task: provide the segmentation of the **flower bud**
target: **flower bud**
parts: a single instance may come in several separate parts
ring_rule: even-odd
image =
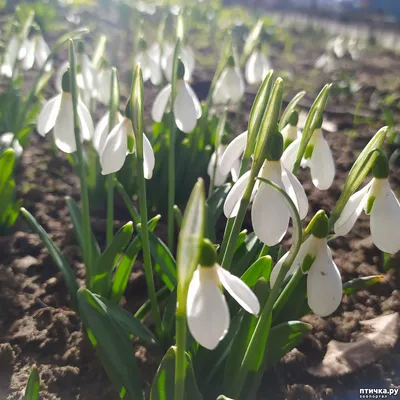
[[[199,264],[203,267],[212,267],[216,264],[217,260],[217,253],[215,247],[212,242],[208,239],[203,239],[201,243],[200,253],[199,260]]]
[[[376,158],[372,168],[372,171],[374,178],[380,179],[384,179],[388,177],[389,173],[389,165],[388,160],[386,155],[384,151],[379,151],[377,158]]]
[[[329,232],[329,220],[326,214],[323,210],[320,210],[314,217],[312,221],[311,222],[312,226],[311,227],[311,232],[314,237],[322,239],[327,237]]]

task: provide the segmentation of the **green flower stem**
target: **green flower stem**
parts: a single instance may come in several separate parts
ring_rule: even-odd
[[[107,177],[107,230],[106,234],[107,246],[112,242],[114,235],[113,223],[114,215],[114,179],[113,174],[109,174]]]
[[[244,193],[240,202],[239,212],[234,220],[232,228],[229,236],[229,240],[226,247],[223,258],[222,263],[222,267],[229,270],[234,254],[236,246],[238,236],[241,230],[242,224],[244,220],[247,209],[251,199],[251,195],[256,182],[256,178],[258,174],[259,168],[252,168],[249,180]]]
[[[175,385],[174,400],[184,400],[185,384],[185,377],[186,371],[185,367],[186,359],[185,361],[186,339],[186,304],[182,304],[181,306],[177,308],[176,315],[176,342],[177,350],[176,354],[175,371]]]
[[[76,80],[76,64],[74,46],[72,39],[70,39],[69,44],[70,78],[73,110],[74,126],[74,130],[77,152],[77,166],[80,179],[82,208],[83,236],[84,250],[83,252],[86,269],[86,284],[89,289],[91,287],[92,265],[92,248],[91,237],[90,214],[88,190],[86,175],[86,171],[81,140],[81,135],[78,117],[78,94]]]
[[[170,114],[170,140],[169,147],[168,170],[168,246],[171,252],[173,252],[174,242],[174,210],[173,208],[175,204],[175,150],[176,132],[176,128],[173,111]]]

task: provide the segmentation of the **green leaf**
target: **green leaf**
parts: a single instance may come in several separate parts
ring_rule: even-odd
[[[137,311],[134,316],[138,319],[142,321],[144,320],[147,315],[151,312],[151,304],[150,299],[147,299],[143,304]],[[164,302],[174,296],[166,286],[165,286],[156,292],[156,294],[157,300],[159,304]],[[176,301],[175,304],[176,306]]]
[[[72,222],[74,231],[78,243],[83,253],[84,249],[83,235],[82,214],[80,208],[76,201],[68,196],[65,198]],[[99,246],[92,231],[92,253],[95,259],[99,257],[100,253]]]
[[[140,216],[130,197],[125,190],[123,186],[118,180],[117,178],[114,178],[114,186],[120,194],[121,195],[128,210],[135,224],[139,224],[140,222]]]
[[[39,398],[40,384],[40,379],[36,365],[34,365],[31,370],[29,378],[27,384],[25,392],[24,400],[38,400]]]
[[[272,269],[272,258],[269,255],[261,257],[250,266],[241,277],[241,280],[246,283],[247,286],[251,287],[251,288],[255,286],[257,282],[260,278],[264,278],[268,282],[269,282]]]
[[[78,293],[79,314],[86,328],[89,338],[96,349],[106,371],[113,383],[121,398],[134,399],[144,399],[140,381],[140,374],[137,365],[132,344],[128,334],[117,324],[107,312],[107,309],[101,301],[87,289],[81,288]]]
[[[12,149],[7,149],[1,154],[0,159],[0,193],[3,191],[6,184],[10,179],[12,176],[12,172],[14,167],[15,161],[15,151]]]
[[[188,202],[183,219],[182,228],[179,235],[177,255],[178,279],[178,302],[179,300],[181,291],[186,291],[194,272],[197,267],[198,259],[200,252],[200,244],[203,237],[204,227],[205,201],[204,186],[203,181],[199,179],[194,187]]]
[[[107,38],[105,35],[101,35],[97,43],[92,59],[92,64],[97,70],[100,66],[105,53]]]
[[[62,255],[60,250],[50,238],[40,224],[36,220],[25,208],[21,208],[21,213],[27,221],[31,229],[37,233],[47,248],[50,255],[57,266],[62,273],[64,277],[68,290],[69,294],[71,298],[71,305],[73,309],[77,310],[77,302],[76,295],[78,287],[74,273],[64,256]]]
[[[306,120],[301,139],[299,147],[293,169],[293,173],[295,173],[300,165],[301,161],[303,158],[305,151],[310,140],[321,119],[329,97],[331,86],[331,84],[326,84],[319,94],[311,107]]]
[[[131,221],[126,224],[117,232],[112,241],[95,263],[94,266],[91,283],[91,288],[94,293],[106,296],[109,292],[112,282],[112,272],[121,254],[129,243],[133,233],[133,224]]]
[[[247,59],[253,51],[258,42],[259,42],[263,27],[264,21],[263,19],[259,19],[258,21],[252,29],[248,36],[244,45],[243,51],[240,64],[243,66]]]
[[[236,244],[236,250],[240,248],[240,247],[244,242],[247,236],[247,229],[245,229],[239,233]]]
[[[289,103],[283,113],[279,123],[279,131],[283,131],[282,130],[288,123],[290,117],[292,113],[295,109],[300,100],[303,98],[306,93],[306,91],[301,91],[295,95]]]
[[[135,317],[126,310],[120,306],[109,300],[99,295],[93,294],[94,297],[102,304],[105,311],[119,326],[127,332],[137,337],[151,345],[158,343],[156,339],[152,332]]]
[[[344,283],[343,286],[343,294],[349,295],[354,293],[360,290],[364,290],[382,281],[385,277],[384,275],[372,275],[374,276],[369,276],[365,277],[357,278]]]
[[[247,236],[242,244],[235,252],[233,259],[231,268],[231,272],[239,276],[243,274],[255,261],[257,257],[260,252],[263,245],[261,241],[257,238],[253,231]]]
[[[174,289],[167,300],[167,303],[164,312],[162,320],[162,330],[166,337],[171,338],[173,338],[174,334],[174,328],[175,314],[177,298],[177,291],[175,290]]]
[[[175,367],[176,347],[172,346],[167,352],[162,360],[152,384],[150,396],[150,400],[174,400]],[[186,363],[185,367],[186,371],[185,378],[185,394],[184,398],[189,400],[202,400],[202,396],[198,389],[190,357],[186,352],[185,357]]]
[[[181,212],[178,206],[176,205],[175,204],[173,208],[174,212],[175,218],[177,226],[180,229],[182,225],[182,223],[183,217]]]

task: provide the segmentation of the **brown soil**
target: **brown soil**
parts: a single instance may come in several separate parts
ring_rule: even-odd
[[[37,236],[30,231],[26,223],[21,218],[10,235],[0,238],[0,344],[0,398],[18,399],[23,392],[31,366],[37,364],[41,379],[41,399],[113,400],[117,398],[99,361],[82,333],[82,326],[76,314],[69,309],[69,299],[63,278]],[[341,307],[330,318],[321,318],[311,315],[303,319],[313,325],[313,330],[299,346],[285,357],[276,368],[265,375],[259,398],[267,399],[354,399],[359,398],[359,389],[366,387],[400,387],[400,350],[399,346],[378,362],[345,377],[332,379],[316,379],[306,372],[306,367],[317,364],[324,356],[328,342],[333,339],[345,342],[356,340],[360,333],[360,321],[387,313],[400,312],[400,268],[390,270],[384,281],[367,291],[344,297]],[[17,175],[19,197],[23,199],[24,207],[31,212],[60,247],[80,279],[84,279],[84,272],[64,198],[68,195],[79,201],[79,182],[63,154],[51,150],[50,142],[32,133],[30,144],[23,154]],[[336,97],[330,101],[326,115],[340,127],[339,131],[325,134],[333,149],[337,172],[335,183],[327,192],[319,192],[309,182],[308,171],[301,174],[314,213],[321,207],[329,213],[339,196],[344,181],[354,159],[377,129],[363,125],[357,129],[357,137],[350,136],[344,129],[353,126],[353,113],[357,99]],[[368,217],[363,215],[349,236],[335,240],[332,244],[334,258],[341,271],[343,282],[356,277],[382,273],[381,254],[370,241]],[[360,61],[364,68],[359,74],[363,81],[376,88],[381,81],[382,59],[389,70],[399,66],[398,57],[384,53]],[[127,306],[132,312],[145,297],[145,287],[139,262],[132,273],[126,296]],[[296,76],[300,76],[312,66],[314,57],[309,62],[288,64],[278,58],[278,51],[271,55],[277,69],[284,68]],[[92,219],[93,229],[100,242],[104,241],[104,210],[100,209],[97,217]],[[394,167],[391,172],[392,188],[400,189],[400,170]],[[120,226],[129,218],[119,209],[115,226]],[[145,349],[137,348],[136,355],[141,361],[146,359]],[[155,92],[146,91],[146,109],[150,104]],[[327,77],[321,73],[316,82],[327,82]],[[305,105],[315,94],[315,90],[301,103]],[[248,115],[243,115],[239,125],[245,126]],[[208,83],[198,79],[198,90]],[[361,93],[365,100],[370,100],[366,93]],[[248,98],[250,102],[254,94],[249,93]]]

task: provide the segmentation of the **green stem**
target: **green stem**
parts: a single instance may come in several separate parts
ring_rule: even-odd
[[[230,233],[229,238],[223,258],[222,263],[222,267],[229,270],[232,261],[236,246],[238,236],[241,230],[242,224],[244,220],[247,209],[251,199],[251,195],[255,184],[256,183],[255,179],[258,174],[257,168],[252,168],[252,169],[247,186],[240,202],[240,205],[238,213],[235,219]]]
[[[86,175],[86,171],[81,140],[81,135],[78,116],[78,95],[76,81],[76,72],[75,57],[73,41],[70,39],[70,52],[69,56],[70,60],[70,76],[74,126],[74,132],[77,151],[77,164],[81,188],[82,215],[83,225],[84,260],[86,268],[86,284],[89,289],[91,286],[92,264],[92,248],[91,237],[90,212],[88,190]]]
[[[107,246],[112,242],[114,235],[113,223],[114,217],[114,179],[113,174],[109,174],[107,177]]]
[[[173,208],[175,204],[175,138],[176,128],[175,124],[174,115],[171,111],[170,118],[170,139],[169,148],[168,171],[168,246],[171,252],[173,252],[174,242],[174,210]]]
[[[174,400],[184,400],[185,388],[185,374],[186,370],[185,368],[186,332],[186,314],[185,310],[177,308],[176,317],[176,345],[177,347],[175,365],[175,385]]]

